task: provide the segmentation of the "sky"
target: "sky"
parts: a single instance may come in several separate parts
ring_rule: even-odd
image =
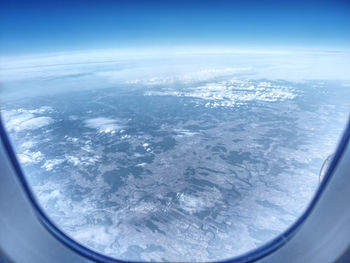
[[[350,49],[350,1],[335,0],[331,1],[296,1],[229,1],[217,0],[213,1],[197,0],[149,1],[121,0],[109,1],[105,0],[95,1],[31,1],[1,0],[0,5],[0,55],[5,55],[108,48],[133,48],[175,46],[220,46],[252,48],[261,47],[266,48],[309,48],[339,50]]]

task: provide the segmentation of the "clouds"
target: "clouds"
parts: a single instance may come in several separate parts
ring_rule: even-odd
[[[4,124],[6,128],[9,132],[11,136],[14,136],[14,142],[18,143],[20,137],[23,137],[22,132],[35,131],[42,128],[46,128],[56,121],[53,118],[48,116],[41,116],[49,114],[54,110],[48,106],[43,106],[36,109],[29,109],[19,108],[16,110],[1,110],[1,116],[4,120]],[[60,164],[60,162],[45,161],[46,156],[42,151],[35,148],[38,143],[36,136],[27,136],[25,141],[20,140],[22,141],[17,147],[17,156],[21,164],[25,166],[29,165],[33,165],[40,164],[46,162],[41,166],[48,171],[53,169],[54,166]]]
[[[207,80],[217,77],[245,73],[256,77],[293,80],[316,79],[349,79],[347,68],[349,68],[350,55],[349,51],[330,52],[326,50],[300,50],[286,49],[282,50],[266,49],[246,49],[230,47],[190,47],[154,48],[126,49],[111,49],[54,53],[22,56],[2,57],[0,61],[0,81],[5,84],[21,81],[31,80],[44,81],[61,80],[67,82],[77,80],[86,80],[87,84],[94,79],[98,78],[100,85],[115,82],[142,84],[161,84],[179,81],[185,82]]]
[[[54,167],[59,165],[65,161],[62,159],[55,159],[53,160],[49,160],[45,161],[45,163],[40,167],[43,168],[47,171],[50,171],[54,169]]]
[[[181,208],[182,209],[191,214],[197,213],[211,208],[215,206],[216,203],[218,203],[222,202],[222,198],[223,198],[221,193],[218,189],[214,188],[210,189],[205,189],[207,190],[206,195],[199,196],[184,194],[186,193],[177,193],[177,197]]]
[[[233,77],[255,79],[281,79],[289,81],[300,81],[320,79],[331,80],[340,80],[347,84],[350,79],[348,72],[350,65],[350,51],[329,52],[324,50],[306,50],[242,49],[230,47],[189,47],[124,49],[80,51],[34,55],[6,57],[0,58],[0,91],[3,99],[8,98],[12,99],[51,95],[67,92],[108,88],[124,89],[130,87],[134,89],[146,89],[150,86],[175,85],[205,85],[199,82],[216,82],[224,78]]]
[[[28,130],[33,130],[45,127],[53,123],[54,119],[50,117],[44,116],[37,116],[51,110],[51,107],[44,107],[34,110],[30,110],[20,109],[7,111],[5,110],[1,111],[1,114],[5,121],[6,128],[10,131],[16,131],[16,132]]]
[[[206,107],[234,107],[245,104],[252,101],[274,102],[278,101],[291,100],[297,96],[293,89],[288,87],[276,85],[271,85],[271,83],[265,82],[259,82],[254,86],[251,81],[245,80],[239,80],[233,79],[229,81],[223,81],[215,83],[208,83],[204,85],[196,86],[185,89],[179,90],[175,88],[173,89],[167,89],[163,91],[148,91],[144,94],[147,96],[165,96],[188,97],[195,99],[199,99],[204,102]]]
[[[85,126],[89,128],[97,129],[100,133],[108,133],[113,134],[117,131],[115,130],[121,130],[122,128],[122,126],[116,122],[118,121],[113,119],[102,117],[97,117],[99,118],[95,118],[89,119],[84,121]]]
[[[253,69],[249,67],[217,67],[209,68],[204,67],[204,68],[199,70],[191,69],[190,72],[183,72],[179,73],[176,71],[169,75],[165,74],[162,76],[157,76],[146,78],[136,79],[130,80],[126,82],[127,84],[142,85],[158,85],[181,84],[193,84],[193,83],[206,81],[222,77],[235,75],[250,74],[253,72]]]
[[[36,164],[42,161],[44,157],[42,153],[40,151],[32,152],[27,149],[21,153],[17,154],[17,156],[21,164],[27,165],[28,164]]]
[[[15,129],[20,130],[29,130],[41,128],[50,124],[53,123],[53,119],[50,117],[34,117],[36,118],[31,118],[20,123],[19,124]]]

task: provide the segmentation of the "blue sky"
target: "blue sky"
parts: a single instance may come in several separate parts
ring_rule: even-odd
[[[132,1],[108,1],[104,0],[96,1],[19,1],[0,1],[0,51],[2,55],[86,49],[95,49],[128,47],[189,46],[231,46],[235,47],[292,48],[350,49],[350,1],[265,1],[197,1],[191,0],[183,1],[179,0],[169,1]]]

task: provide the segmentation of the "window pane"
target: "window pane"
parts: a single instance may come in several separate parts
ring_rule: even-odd
[[[40,205],[54,223],[76,241],[98,252],[123,260],[188,261],[207,261],[220,260],[239,255],[262,245],[276,237],[292,225],[305,209],[319,185],[319,173],[323,163],[334,151],[350,112],[350,53],[344,49],[298,49],[285,46],[276,49],[272,44],[266,47],[245,49],[221,45],[196,45],[155,47],[151,45],[134,48],[99,49],[87,51],[49,52],[26,52],[22,55],[9,54],[2,57],[0,74],[1,114],[26,178]],[[28,10],[27,16],[52,22],[45,13],[41,19]],[[105,9],[100,14],[113,15]],[[147,23],[156,24],[150,17]],[[107,29],[101,24],[96,25],[101,29]],[[253,27],[260,28],[257,20]],[[225,43],[219,37],[218,44]],[[41,33],[34,30],[33,36]]]

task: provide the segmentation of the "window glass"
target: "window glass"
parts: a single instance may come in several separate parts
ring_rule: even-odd
[[[209,261],[225,259],[245,253],[275,238],[293,224],[305,209],[319,185],[319,172],[325,160],[332,155],[349,115],[350,103],[350,55],[346,41],[326,30],[324,34],[334,38],[326,49],[316,45],[320,40],[315,31],[312,39],[297,33],[297,41],[315,39],[312,43],[299,48],[291,36],[278,47],[273,43],[259,44],[263,38],[259,30],[274,24],[277,20],[261,22],[257,19],[243,23],[241,30],[252,28],[258,31],[250,40],[245,39],[245,34],[233,26],[237,21],[225,11],[230,5],[207,4],[196,9],[196,1],[188,6],[157,5],[152,2],[146,7],[140,3],[105,5],[83,9],[78,16],[76,6],[60,6],[58,11],[51,6],[39,8],[6,6],[8,12],[1,26],[3,36],[9,37],[2,45],[0,79],[1,115],[26,178],[39,204],[53,222],[76,241],[96,251],[119,259],[145,261]],[[212,7],[216,19],[221,14],[226,22],[210,20],[212,27],[236,34],[240,46],[214,30],[204,21]],[[319,13],[329,20],[335,10],[339,17],[330,25],[339,27],[339,33],[349,21],[338,8],[327,11],[328,5]],[[14,36],[4,27],[21,14],[28,19],[32,31],[12,24],[12,29],[18,29],[22,36]],[[268,36],[282,39],[302,27],[282,20],[283,28],[279,32],[265,32]],[[134,16],[133,7],[145,21],[148,37],[135,27],[143,21],[127,22]],[[150,38],[173,40],[166,30],[178,35],[182,43],[151,44]],[[314,29],[314,25],[300,12],[307,28]],[[242,5],[240,11],[252,18],[250,9]],[[138,37],[119,29],[121,23]],[[192,29],[198,41],[188,41]],[[52,33],[40,22],[46,22],[54,29]],[[292,15],[286,6],[282,11],[287,17]],[[264,7],[276,20],[273,8]],[[57,40],[59,36],[68,43],[68,48]],[[217,36],[217,42],[200,42]],[[191,19],[191,15],[201,20],[201,25]],[[57,26],[60,16],[68,19]],[[131,48],[122,41],[137,43]],[[154,19],[146,12],[153,6],[152,12]],[[255,46],[243,46],[253,40]],[[201,31],[208,25],[207,36]],[[74,14],[85,23],[76,22]],[[123,11],[122,18],[113,18]],[[114,40],[117,47],[109,47]],[[116,26],[115,32],[108,22]],[[172,8],[183,11],[177,14]],[[111,37],[107,33],[119,35]]]

